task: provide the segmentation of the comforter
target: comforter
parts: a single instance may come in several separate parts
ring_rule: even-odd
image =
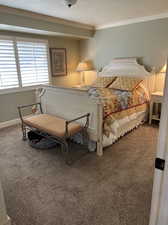
[[[120,120],[126,117],[134,116],[135,115],[140,112],[143,112],[148,110],[148,105],[149,99],[147,91],[143,86],[144,85],[140,85],[133,91],[126,91],[116,90],[108,88],[91,88],[89,91],[90,96],[96,98],[98,98],[102,103],[104,108],[103,123],[103,132],[105,136],[109,137],[110,133],[115,133],[114,127],[113,124],[114,124],[116,120]]]

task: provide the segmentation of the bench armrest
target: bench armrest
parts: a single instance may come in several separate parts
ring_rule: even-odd
[[[78,120],[86,117],[87,118],[89,118],[90,114],[91,113],[87,113],[87,114],[81,116],[73,119],[71,120],[66,120],[66,123],[70,123]]]
[[[18,108],[21,108],[19,109],[24,108],[30,107],[36,105],[41,105],[41,103],[39,102],[35,103],[26,105],[19,105]]]
[[[86,114],[81,116],[73,119],[71,120],[66,120],[65,127],[66,125],[66,136],[68,136],[68,125],[73,122],[81,119],[86,117],[86,122],[84,127],[87,129],[89,125],[89,121],[90,113],[88,113]]]
[[[20,105],[16,108],[18,108],[19,115],[22,122],[23,121],[22,110],[22,109],[27,108],[34,106],[38,106],[38,104],[40,108],[40,112],[43,113],[42,111],[42,107],[40,102],[35,103],[26,105]]]

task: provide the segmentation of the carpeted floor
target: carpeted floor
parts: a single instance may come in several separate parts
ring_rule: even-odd
[[[25,142],[21,140],[20,128],[16,127],[7,128],[0,131],[0,176],[2,180],[8,213],[16,225],[115,225],[148,225],[153,177],[154,162],[158,128],[151,127],[144,125],[128,134],[106,150],[102,158],[97,157],[94,153],[84,155],[81,160],[77,161],[74,165],[70,167],[66,165],[56,150],[41,151],[33,149]]]

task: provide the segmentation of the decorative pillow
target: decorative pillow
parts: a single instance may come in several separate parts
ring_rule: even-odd
[[[106,88],[113,83],[116,78],[117,77],[102,77],[101,76],[97,77],[97,78],[93,83],[91,86],[94,87],[102,88]]]
[[[117,77],[116,80],[108,87],[111,88],[121,90],[129,91],[133,91],[142,81],[143,80],[139,78],[125,77]]]

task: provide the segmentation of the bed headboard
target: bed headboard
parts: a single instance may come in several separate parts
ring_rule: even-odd
[[[137,62],[137,58],[133,57],[135,58],[117,58],[112,60],[109,64],[105,66],[99,74],[98,76],[123,76],[138,77],[142,78],[144,80],[143,82],[146,87],[149,91],[150,94],[154,91],[155,87],[155,76],[153,72],[149,72],[143,65],[141,65]]]
[[[142,64],[141,66],[137,61],[137,58],[121,58],[117,59],[113,59],[109,64],[104,67],[100,74],[100,76],[113,76],[115,75],[120,76],[124,76],[145,77],[150,75],[150,74],[145,68]]]

